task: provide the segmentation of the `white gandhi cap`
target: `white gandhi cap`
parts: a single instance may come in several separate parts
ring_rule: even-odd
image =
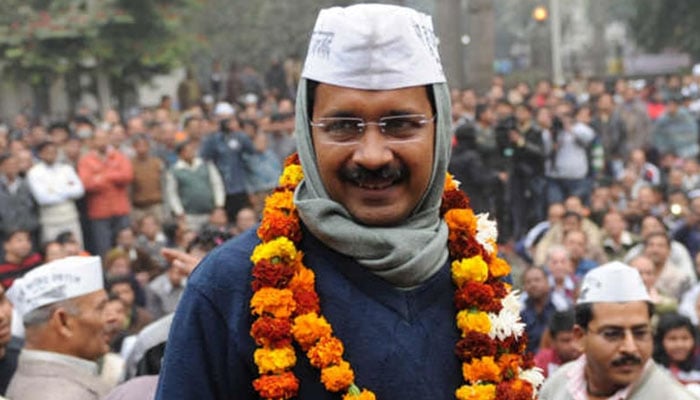
[[[30,312],[42,306],[77,297],[103,289],[103,272],[100,257],[87,257],[75,256],[61,259],[39,266],[15,281],[7,292],[7,296],[13,304],[17,312],[23,317]]]
[[[592,303],[619,303],[639,301],[651,301],[650,297],[639,273],[636,269],[618,261],[604,264],[588,272],[584,277],[580,293],[577,304]]]
[[[375,4],[360,4],[344,8],[336,7],[320,10],[310,41],[302,77],[329,84],[357,89],[376,90],[387,90],[445,82],[445,76],[442,68],[438,51],[438,42],[433,30],[431,17],[412,9],[393,5]]]

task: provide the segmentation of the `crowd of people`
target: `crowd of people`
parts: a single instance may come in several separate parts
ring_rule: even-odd
[[[422,199],[430,174],[446,166],[469,198],[470,208],[498,220],[498,247],[515,267],[508,280],[522,290],[520,315],[528,338],[527,351],[548,377],[563,364],[595,354],[576,344],[582,337],[579,306],[588,274],[611,262],[621,261],[639,271],[645,291],[618,300],[653,302],[653,332],[632,327],[634,340],[653,336],[653,360],[689,388],[700,387],[700,347],[697,342],[700,316],[700,134],[700,77],[675,75],[644,80],[575,79],[558,88],[547,81],[507,84],[498,76],[484,94],[469,88],[450,92],[451,115],[441,117],[440,78],[431,77],[430,109],[440,117],[409,114],[414,131],[432,122],[449,137],[444,161],[437,149],[427,176],[407,175],[414,186],[393,203],[397,210],[363,213],[373,201],[352,200],[356,193],[342,186],[357,181],[375,191],[389,178],[399,181],[407,174],[399,168],[374,176],[364,170],[333,172],[339,151],[364,139],[315,136],[312,146],[309,130],[346,134],[377,124],[384,134],[406,115],[378,115],[375,123],[344,114],[307,122],[328,104],[330,109],[347,105],[337,100],[356,96],[342,87],[392,92],[393,88],[375,82],[366,86],[310,69],[304,75],[275,61],[262,78],[251,66],[224,76],[218,63],[205,94],[190,72],[180,88],[176,107],[168,95],[159,104],[125,116],[112,109],[100,116],[81,108],[70,121],[43,124],[20,114],[0,126],[0,290],[9,296],[0,298],[0,393],[16,399],[38,399],[53,382],[46,376],[89,359],[98,363],[80,366],[86,375],[83,389],[65,390],[65,398],[133,399],[134,393],[154,395],[172,323],[182,335],[168,355],[170,379],[161,384],[161,397],[183,392],[185,382],[215,380],[209,390],[254,390],[249,382],[220,382],[224,364],[249,377],[252,362],[233,352],[216,354],[214,341],[241,338],[241,347],[250,346],[248,310],[241,317],[235,305],[208,304],[215,298],[233,302],[252,289],[215,272],[224,262],[245,269],[253,247],[252,231],[264,215],[266,197],[276,188],[287,157],[298,149],[308,185],[298,188],[295,200],[306,228],[321,241],[306,240],[312,262],[348,254],[373,275],[345,277],[320,269],[320,288],[340,298],[330,310],[345,310],[344,296],[374,305],[353,289],[339,293],[330,286],[348,281],[378,290],[387,285],[387,303],[395,308],[392,289],[401,287],[398,297],[427,282],[447,259],[435,243],[440,234],[411,219],[428,233],[409,257],[428,259],[437,267],[427,275],[417,274],[410,262],[399,264],[398,272],[377,267],[369,250],[377,237],[400,250],[403,240],[417,240],[409,231],[375,233],[373,225],[400,225],[418,203],[427,214],[438,209],[441,190]],[[210,258],[175,321],[173,317],[196,265],[210,250],[239,235],[238,244]],[[187,357],[207,365],[208,377],[195,376],[196,371],[176,368]],[[397,147],[422,139],[404,134],[386,140]],[[610,342],[628,340],[625,332],[610,332]],[[413,304],[395,313],[411,320]],[[338,324],[341,330],[357,331],[351,320]],[[351,346],[376,346],[364,335],[362,345],[349,340]],[[383,105],[370,96],[361,101],[379,108]],[[187,339],[207,351],[185,349]],[[295,115],[301,98],[303,108],[309,116]],[[405,346],[423,342],[407,335]],[[407,254],[397,250],[381,262]],[[588,307],[589,322],[601,320]],[[59,290],[48,282],[69,282]],[[99,346],[105,331],[109,349]],[[74,276],[76,263],[86,272]],[[406,71],[408,82],[421,82]],[[333,261],[342,266],[350,261],[340,258]],[[295,100],[296,85],[304,86]]]

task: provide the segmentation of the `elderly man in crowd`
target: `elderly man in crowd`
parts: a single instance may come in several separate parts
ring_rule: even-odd
[[[103,288],[103,274],[99,257],[68,257],[38,267],[16,281],[6,295],[22,317],[25,329],[25,347],[20,354],[17,370],[8,387],[7,396],[13,399],[32,400],[97,400],[106,395],[110,387],[99,378],[97,360],[109,351],[109,337],[107,333],[103,310],[107,301],[107,295]]]
[[[651,358],[653,346],[651,320],[654,308],[643,282],[637,270],[619,262],[612,262],[592,270],[585,276],[575,310],[574,334],[584,354],[576,360],[561,367],[546,382],[540,394],[541,400],[610,399],[643,400],[673,399],[678,400],[695,398],[670,376],[663,372]]]

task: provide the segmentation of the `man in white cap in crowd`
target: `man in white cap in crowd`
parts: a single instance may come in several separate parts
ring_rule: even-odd
[[[332,399],[449,399],[459,391],[462,399],[479,389],[497,395],[496,384],[480,388],[465,386],[461,363],[455,351],[461,336],[455,324],[457,309],[450,268],[454,261],[447,246],[450,228],[440,212],[451,145],[451,110],[449,96],[430,16],[408,8],[382,4],[362,4],[321,10],[312,34],[296,102],[296,136],[300,166],[291,158],[278,190],[268,198],[259,233],[248,231],[212,251],[194,271],[174,317],[156,399]],[[500,324],[509,335],[519,324],[515,313],[511,324]],[[532,385],[521,380],[517,386],[532,397]],[[466,199],[458,205],[449,202],[448,209],[466,211]],[[486,341],[483,324],[471,332]],[[458,255],[464,245],[450,248]],[[465,330],[478,327],[466,322]],[[478,233],[468,240],[479,240]]]
[[[682,400],[695,398],[683,386],[657,366],[651,357],[653,350],[653,336],[651,324],[653,305],[639,273],[636,269],[620,262],[610,262],[590,271],[584,278],[575,308],[575,319],[574,334],[584,354],[576,360],[561,367],[546,381],[540,394],[541,400],[578,400],[582,399],[645,400],[671,399]]]
[[[25,346],[20,355],[17,370],[11,381],[6,395],[11,399],[34,400],[98,400],[108,393],[110,387],[99,378],[97,360],[109,351],[109,345],[103,310],[108,298],[103,288],[103,275],[100,257],[66,257],[38,267],[16,281],[6,295],[22,317],[25,329]]]
[[[217,168],[223,180],[226,194],[225,209],[229,221],[234,221],[237,213],[241,208],[250,206],[245,184],[247,171],[243,157],[244,154],[251,154],[257,152],[250,137],[242,131],[234,108],[228,103],[222,102],[217,104],[214,113],[215,117],[219,124],[219,131],[205,138],[200,149],[200,155],[204,161],[211,161]]]

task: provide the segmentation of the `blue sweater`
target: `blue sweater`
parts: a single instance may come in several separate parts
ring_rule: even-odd
[[[301,248],[305,254],[305,264],[315,271],[322,312],[332,325],[336,335],[345,345],[345,359],[350,362],[356,373],[356,383],[375,392],[378,399],[451,399],[461,383],[461,366],[454,351],[459,335],[455,325],[454,288],[451,280],[448,263],[424,285],[409,291],[401,291],[362,267],[353,260],[330,250],[305,230]],[[255,345],[249,333],[253,319],[249,311],[249,302],[252,295],[249,257],[258,240],[252,230],[214,250],[192,274],[173,321],[156,399],[186,399],[259,399],[251,384],[258,375],[253,359]],[[310,365],[306,356],[297,348],[297,364],[293,370],[300,381],[299,399],[315,400],[340,399],[342,394],[328,393],[320,382],[319,371]]]

